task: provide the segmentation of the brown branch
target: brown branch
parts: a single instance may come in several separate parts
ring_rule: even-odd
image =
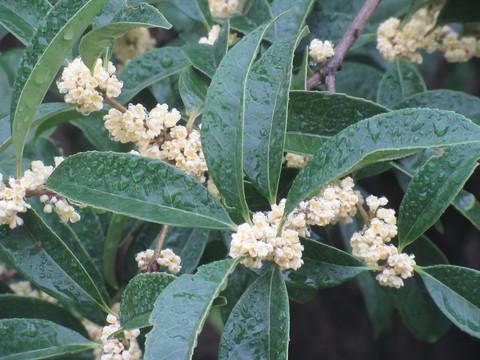
[[[320,84],[325,84],[327,92],[335,93],[335,79],[337,71],[339,70],[348,51],[364,29],[373,14],[382,0],[366,0],[364,4],[355,18],[346,31],[340,42],[335,48],[335,52],[333,57],[317,72],[307,80],[307,90],[311,90]]]
[[[358,201],[356,204],[356,206],[358,211],[362,218],[362,219],[367,227],[370,225],[370,220],[371,220],[369,215],[363,207]]]
[[[159,257],[165,241],[167,235],[169,230],[169,226],[164,224],[159,235],[153,255],[149,265],[148,264],[148,269],[150,272],[154,272],[156,268],[156,262],[158,258]]]
[[[124,113],[128,110],[125,107],[115,100],[112,98],[105,95],[107,94],[103,94],[104,96],[104,103],[107,104],[113,108],[117,109],[118,110],[123,113]]]

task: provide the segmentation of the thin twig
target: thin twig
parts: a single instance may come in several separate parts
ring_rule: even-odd
[[[370,225],[370,217],[366,211],[363,207],[358,201],[356,204],[356,206],[358,211],[367,227]]]
[[[335,79],[337,71],[339,70],[348,51],[364,29],[376,9],[382,0],[366,0],[364,4],[355,18],[346,31],[339,44],[335,48],[335,52],[333,57],[317,72],[307,80],[307,89],[311,90],[320,84],[324,83],[328,92],[335,93]]]
[[[104,93],[104,103],[110,105],[111,107],[116,109],[123,113],[127,112],[127,108],[126,108],[118,102],[112,98],[107,96]]]
[[[163,225],[157,241],[153,256],[148,267],[149,271],[153,271],[153,265],[157,263],[156,262],[158,258],[159,257],[165,241],[167,235],[169,230],[169,226],[167,225]]]

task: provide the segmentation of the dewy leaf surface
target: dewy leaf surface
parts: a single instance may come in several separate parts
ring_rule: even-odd
[[[269,25],[265,24],[246,36],[226,54],[212,79],[205,102],[202,124],[202,146],[210,173],[215,183],[228,204],[242,214],[245,220],[249,219],[249,212],[245,197],[243,178],[243,151],[244,143],[246,83],[261,42]]]
[[[416,269],[420,274],[430,295],[436,304],[440,309],[457,327],[471,335],[476,337],[480,337],[480,272],[472,269],[449,265],[437,265],[423,268]]]
[[[120,103],[124,104],[131,100],[134,96],[142,90],[158,81],[180,72],[184,69],[189,66],[189,63],[182,54],[178,48],[170,47],[162,47],[164,48],[155,49],[140,55],[128,63],[119,76],[119,80],[123,82],[122,92],[117,99]]]
[[[442,156],[431,157],[427,162],[414,176],[402,200],[399,213],[398,226],[399,250],[415,240],[438,220],[448,206],[460,191],[465,183],[478,165],[477,160],[480,156],[480,144],[469,144],[447,148]]]
[[[92,279],[81,263],[56,234],[55,235],[32,209],[22,216],[24,221],[23,225],[14,230],[10,230],[5,226],[0,227],[2,241],[0,243],[3,252],[8,255],[9,260],[14,264],[17,270],[40,289],[45,292],[68,304],[96,306],[106,309],[103,298]]]
[[[149,318],[154,307],[155,302],[160,294],[176,277],[165,273],[146,273],[135,276],[128,284],[122,296],[120,317],[122,329],[126,330],[150,326]]]
[[[225,209],[213,195],[201,184],[188,175],[165,162],[129,154],[102,152],[86,152],[69,157],[60,165],[48,179],[47,188],[72,200],[89,205],[93,207],[148,221],[178,226],[206,228],[228,230],[234,230],[235,226],[230,219]]]
[[[26,139],[35,117],[37,111],[47,91],[66,57],[82,33],[91,22],[99,10],[106,4],[109,0],[60,0],[49,13],[33,37],[31,44],[26,50],[19,68],[14,88],[11,109],[12,133],[13,144],[17,159],[20,164]]]
[[[244,293],[233,309],[225,326],[220,343],[219,360],[236,359],[249,359],[282,360],[288,358],[289,330],[290,326],[288,293],[280,269],[274,265],[269,271],[257,279]]]
[[[198,111],[202,108],[204,103],[209,84],[206,77],[200,73],[193,69],[193,67],[187,67],[182,73],[179,80],[179,92],[186,109],[191,113]]]
[[[0,24],[10,32],[25,45],[28,46],[36,30],[52,7],[52,5],[46,0],[2,0],[0,3]]]
[[[271,7],[273,16],[276,17],[284,13],[286,14],[282,16],[275,22],[274,28],[277,39],[283,39],[283,38],[297,35],[302,28],[304,27],[306,19],[310,12],[316,0],[298,0],[294,1],[286,0],[273,0]]]
[[[41,359],[78,353],[87,350],[97,348],[100,344],[93,342],[76,332],[50,321],[38,319],[2,319],[0,322],[0,360],[20,360]]]
[[[208,28],[212,24],[212,20],[209,7],[208,0],[172,0],[172,3],[186,15],[191,18],[198,21],[204,23]]]
[[[111,24],[96,28],[85,35],[82,39],[79,45],[79,52],[85,65],[93,72],[97,60],[105,49],[109,47],[116,39],[122,36],[130,30],[142,27],[148,28],[153,27],[168,29],[172,26],[158,10],[154,7],[144,3],[140,3],[138,7],[132,7],[126,6],[119,12],[115,16]]]
[[[277,201],[277,193],[282,164],[286,134],[289,92],[291,84],[294,51],[304,34],[303,30],[300,34],[279,40],[272,45],[253,66],[247,80],[245,110],[244,157],[243,161],[245,174],[268,200],[274,205]]]
[[[150,322],[155,328],[148,334],[145,346],[145,360],[184,360],[191,359],[197,341],[197,337],[204,324],[215,298],[217,298],[221,290],[226,286],[228,277],[234,270],[241,258],[213,262],[200,267],[195,275],[184,275],[176,279],[163,290],[157,300],[150,318]]]
[[[414,109],[410,110],[401,110],[375,116],[352,125],[327,141],[309,161],[296,178],[288,195],[285,214],[289,213],[303,200],[318,194],[323,187],[332,181],[361,167],[378,161],[396,159],[421,149],[433,148],[480,142],[480,128],[464,117],[455,113],[439,110]]]
[[[424,92],[427,90],[426,86],[421,75],[413,65],[397,57],[384,74],[379,84],[377,96],[377,101],[378,103],[390,108],[394,108],[397,103],[413,95]]]

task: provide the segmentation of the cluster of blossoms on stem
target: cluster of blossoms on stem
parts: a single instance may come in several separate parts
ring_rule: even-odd
[[[220,25],[216,24],[215,26],[214,24],[208,34],[208,37],[201,37],[199,40],[199,44],[214,45],[219,36],[221,29]],[[238,41],[239,39],[236,33],[229,33],[228,45],[232,45]]]
[[[60,93],[65,93],[65,102],[70,103],[77,104],[77,110],[86,116],[91,112],[103,109],[104,94],[113,98],[119,96],[123,83],[117,79],[115,74],[116,68],[110,61],[105,69],[100,58],[98,59],[92,76],[90,71],[80,58],[77,58],[66,67],[65,67],[62,73],[61,80],[57,84]]]
[[[353,189],[353,181],[350,176],[336,183],[329,185],[317,196],[301,203],[299,207],[288,216],[279,235],[278,228],[284,214],[285,198],[277,205],[273,205],[270,212],[258,212],[253,215],[252,225],[245,223],[239,226],[237,232],[233,234],[230,249],[230,256],[234,258],[244,255],[248,256],[241,262],[246,266],[252,268],[260,268],[263,260],[269,260],[279,265],[282,270],[289,269],[297,270],[303,263],[302,257],[303,247],[299,240],[299,236],[310,236],[308,225],[325,226],[339,221],[352,222],[351,217],[357,213],[356,204],[363,201],[361,195]]]
[[[305,166],[309,159],[309,158],[310,157],[292,153],[286,153],[284,157],[284,163],[285,161],[287,167],[298,168],[302,168]]]
[[[387,205],[388,201],[385,197],[379,198],[374,196],[370,196],[365,200],[370,209],[369,213],[371,218],[369,225],[364,227],[361,231],[353,234],[350,241],[352,248],[352,254],[366,262],[368,265],[378,267],[380,261],[385,262],[381,267],[381,273],[375,277],[381,285],[390,287],[399,288],[404,285],[403,279],[405,279],[413,276],[414,256],[403,253],[398,253],[398,248],[391,244],[386,245],[397,235],[396,217],[394,209],[388,209],[381,207]]]
[[[332,42],[328,40],[322,41],[316,38],[311,41],[309,48],[309,54],[316,63],[321,63],[330,58],[334,56],[334,47]]]
[[[226,18],[231,17],[235,15],[240,15],[243,9],[243,7],[246,1],[244,0],[208,0],[210,10],[212,17],[217,18]]]
[[[156,260],[156,264],[159,266],[166,267],[173,274],[177,274],[181,269],[181,261],[180,257],[175,254],[172,250],[167,248],[161,251],[160,254]],[[142,274],[148,271],[148,267],[153,258],[154,250],[148,249],[137,254],[135,259]]]
[[[400,56],[407,61],[421,64],[423,60],[420,50],[424,49],[429,53],[439,50],[444,53],[445,58],[449,62],[464,62],[470,60],[473,56],[480,57],[480,41],[476,36],[470,35],[462,36],[449,26],[443,26],[433,30],[438,16],[443,5],[443,2],[436,2],[415,12],[405,25],[401,28],[401,20],[392,17],[388,19],[380,25],[377,31],[377,48],[387,62],[392,62],[396,56]]]
[[[147,28],[142,27],[142,28],[133,29],[128,31],[123,37],[117,39],[114,46],[114,53],[119,62],[123,63],[124,65],[130,60],[142,54],[155,48],[156,44],[156,40],[152,36]],[[120,65],[119,68],[120,71]]]
[[[100,360],[136,360],[140,359],[142,354],[138,342],[136,338],[140,335],[139,329],[128,330],[123,332],[123,339],[112,337],[113,334],[121,330],[120,322],[116,316],[110,313],[107,317],[108,326],[103,327],[99,339],[103,345],[103,353],[100,357]]]
[[[31,169],[25,170],[23,178],[17,179],[10,177],[8,180],[8,187],[3,182],[3,177],[0,173],[0,225],[8,224],[11,229],[23,224],[23,220],[16,214],[25,212],[31,207],[26,200],[28,193],[33,194],[41,190],[47,179],[53,171],[54,167],[44,165],[42,161],[33,161],[31,164]],[[80,216],[70,204],[62,197],[53,193],[48,193],[40,196],[40,201],[46,202],[44,209],[45,213],[50,213],[54,210],[59,216],[62,222],[67,222],[69,221],[73,223],[80,220]],[[55,157],[55,167],[63,161],[63,157]]]

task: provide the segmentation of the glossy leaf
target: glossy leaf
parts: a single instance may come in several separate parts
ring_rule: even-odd
[[[35,34],[31,42],[31,46],[27,48],[19,69],[15,84],[11,110],[12,132],[13,145],[17,159],[20,162],[23,155],[23,151],[26,139],[40,105],[47,91],[66,57],[84,30],[91,22],[99,10],[105,5],[108,0],[60,0],[48,14],[44,21]]]
[[[247,80],[245,107],[244,152],[244,170],[246,175],[267,199],[274,205],[277,201],[277,194],[282,164],[287,124],[287,118],[289,94],[291,83],[294,51],[307,30],[301,34],[279,40],[272,45],[253,66]]]
[[[288,285],[296,287],[322,289],[334,287],[354,278],[364,271],[368,269],[367,265],[358,259],[347,253],[334,247],[309,239],[303,238],[301,242],[304,246],[304,250],[302,258],[305,262],[299,270],[288,270],[283,273],[284,278]]]
[[[238,264],[239,259],[230,259],[210,263],[200,267],[195,275],[184,275],[176,279],[163,290],[155,303],[150,319],[153,329],[147,336],[145,348],[145,360],[160,360],[167,359],[172,360],[191,359],[198,335],[204,324],[215,298],[217,298],[221,290],[226,286],[228,277]]]
[[[220,343],[219,360],[234,359],[272,359],[279,360],[288,358],[289,329],[290,327],[288,293],[279,268],[276,266],[260,277],[247,289],[233,309],[223,331]]]
[[[359,121],[389,111],[384,107],[372,102],[342,94],[333,94],[325,92],[301,91],[290,91],[290,97],[288,119],[286,150],[307,155],[313,155],[325,141],[347,127]]]
[[[156,300],[161,293],[177,277],[164,273],[147,273],[138,275],[131,280],[127,286],[122,296],[120,318],[123,331],[124,330],[147,327],[151,325],[149,319]]]
[[[0,24],[6,28],[10,32],[25,45],[29,45],[30,42],[36,30],[52,7],[50,3],[46,0],[3,0],[0,4]]]
[[[88,334],[79,320],[63,307],[45,300],[28,296],[20,296],[12,294],[4,294],[0,296],[0,319],[15,318],[41,319],[51,321],[82,334],[84,336],[88,337]]]
[[[478,291],[480,280],[480,272],[472,269],[449,265],[438,265],[422,268],[416,268],[416,270],[421,276],[430,295],[436,304],[440,309],[457,327],[475,337],[480,337],[480,295]]]
[[[259,26],[273,19],[271,7],[267,0],[257,0],[252,3],[250,8],[246,14],[239,16],[234,17],[230,19],[231,27],[235,29],[244,33],[248,33],[254,30]]]
[[[349,61],[345,61],[342,65],[342,71],[337,73],[336,82],[336,93],[345,93],[349,95],[373,101],[375,101],[377,94],[377,89],[380,81],[384,73],[375,67],[366,64]],[[358,76],[358,74],[362,74],[362,76]]]
[[[65,303],[76,305],[97,306],[107,309],[99,290],[84,267],[65,244],[42,220],[33,210],[29,210],[26,214],[22,216],[25,224],[12,231],[5,226],[0,228],[2,241],[0,247],[18,271],[41,290]]]
[[[230,29],[229,21],[225,21],[219,35],[213,46],[205,44],[188,44],[182,47],[181,50],[184,55],[195,68],[211,78],[215,73],[221,61],[227,52]]]
[[[290,213],[302,200],[317,195],[323,187],[332,181],[364,166],[378,161],[396,159],[423,149],[480,142],[480,128],[464,117],[455,113],[438,110],[416,109],[414,110],[400,110],[378,115],[350,126],[327,141],[309,161],[296,178],[288,195],[285,212]]]
[[[0,319],[0,360],[18,360],[41,359],[64,355],[69,355],[100,347],[100,344],[91,341],[74,331],[54,323],[50,321],[38,319]]]
[[[18,67],[22,57],[23,57],[24,49],[18,48],[14,48],[8,50],[4,52],[0,55],[0,68],[4,71],[8,78],[8,84],[13,87]]]
[[[282,39],[288,37],[297,35],[301,29],[305,26],[305,21],[311,10],[315,1],[313,0],[297,0],[293,2],[288,0],[272,0],[271,7],[273,16],[276,17],[284,13],[286,14],[282,16],[275,22],[274,28],[277,39]]]
[[[205,102],[202,124],[202,146],[209,171],[214,181],[227,203],[243,215],[244,219],[249,219],[249,212],[245,197],[243,178],[243,155],[244,143],[246,83],[262,39],[269,25],[263,25],[245,37],[226,54],[212,79]]]
[[[117,100],[121,103],[126,103],[132,99],[135,95],[145,88],[160,80],[180,72],[190,64],[183,56],[178,48],[168,47],[163,48],[155,49],[138,56],[127,64],[120,75],[118,80],[123,81],[122,91]]]
[[[204,23],[208,28],[212,23],[212,19],[210,13],[209,5],[208,0],[172,0],[172,3],[187,16],[197,21]]]
[[[431,158],[415,175],[409,185],[401,204],[399,213],[398,226],[399,250],[414,241],[437,221],[462,188],[478,164],[476,160],[480,157],[480,144],[468,144],[447,148],[443,155]]]
[[[70,157],[61,164],[48,179],[47,188],[72,200],[89,205],[93,207],[148,221],[177,226],[230,230],[235,228],[225,209],[213,195],[201,184],[188,175],[165,162],[129,154],[92,152],[78,154]]]
[[[106,236],[103,251],[103,257],[102,261],[103,265],[103,274],[107,283],[111,286],[115,288],[119,287],[116,277],[116,267],[115,267],[117,256],[117,252],[118,246],[123,242],[122,234],[127,220],[126,216],[118,214],[114,214],[111,218]]]
[[[465,0],[447,0],[441,10],[439,15],[437,19],[437,25],[440,25],[452,23],[476,23],[480,21],[480,3],[475,1]]]
[[[115,16],[126,4],[125,0],[109,0],[108,2],[101,10],[93,20],[92,27],[95,28],[110,24],[113,20]],[[132,6],[137,6],[130,0],[128,0],[128,4]]]
[[[413,65],[397,57],[384,74],[379,84],[377,96],[377,102],[389,108],[399,108],[394,105],[408,97],[427,91],[426,86],[421,75]]]
[[[181,97],[186,109],[191,113],[199,111],[203,106],[208,88],[209,84],[207,78],[195,70],[191,67],[187,67],[182,73],[179,80],[179,89]]]
[[[440,90],[435,90],[427,91],[413,95],[404,99],[393,107],[397,109],[406,108],[430,108],[454,111],[469,118],[474,116],[480,114],[480,98],[461,92],[442,89]]]
[[[172,26],[156,8],[142,2],[138,7],[131,7],[127,6],[117,13],[110,24],[96,28],[85,35],[82,39],[79,45],[79,52],[85,65],[93,72],[97,60],[105,49],[109,47],[117,38],[121,37],[130,30],[142,27],[148,28],[153,27],[168,29]]]

